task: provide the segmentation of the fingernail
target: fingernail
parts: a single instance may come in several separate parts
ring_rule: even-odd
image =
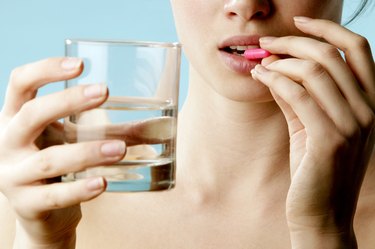
[[[252,73],[255,74],[253,73],[260,75],[269,71],[263,66],[259,64],[257,64]]]
[[[256,74],[255,69],[252,69],[250,72],[251,75],[255,75]]]
[[[106,185],[103,177],[99,177],[97,178],[89,179],[87,183],[86,184],[87,189],[91,191],[99,190],[104,188],[105,186]]]
[[[81,59],[72,57],[68,57],[64,59],[61,64],[61,67],[66,70],[71,70],[76,69],[81,65],[82,61]]]
[[[257,80],[257,74],[255,70],[256,69],[252,69],[250,72],[251,76],[254,80]]]
[[[87,85],[84,90],[83,93],[85,97],[92,98],[96,98],[104,96],[106,93],[107,89],[106,85],[102,84],[94,84],[90,85]]]
[[[259,40],[260,43],[263,44],[268,44],[272,42],[276,39],[276,37],[268,36],[264,36],[266,37],[261,37]]]
[[[126,147],[124,142],[122,141],[114,141],[116,142],[111,142],[103,144],[101,147],[101,151],[104,156],[106,156],[110,157],[122,155],[125,153],[125,149]]]
[[[296,16],[293,18],[295,22],[302,23],[306,23],[312,20],[311,18],[303,16]]]

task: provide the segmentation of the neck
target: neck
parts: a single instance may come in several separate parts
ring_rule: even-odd
[[[271,182],[275,182],[276,177],[284,180],[289,176],[288,162],[289,158],[289,141],[285,119],[275,102],[261,103],[254,103],[233,101],[218,94],[206,84],[196,81],[191,81],[188,96],[179,118],[178,145],[178,164],[177,177],[182,183],[186,183],[190,189],[194,187],[208,191],[232,188],[231,184],[238,186],[242,183],[247,184],[251,183],[254,189],[267,185]]]

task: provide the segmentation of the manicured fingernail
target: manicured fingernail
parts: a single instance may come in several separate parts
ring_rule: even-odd
[[[264,36],[266,37],[261,37],[259,40],[260,43],[263,44],[268,44],[272,42],[276,39],[276,37],[268,36]]]
[[[94,84],[90,85],[87,85],[84,90],[83,93],[85,97],[92,98],[96,98],[104,96],[106,93],[107,89],[106,85],[102,84]]]
[[[104,188],[105,186],[106,185],[103,177],[99,177],[97,178],[89,179],[87,183],[86,184],[87,189],[91,191],[99,190]]]
[[[62,68],[69,71],[70,70],[77,69],[81,65],[82,61],[80,58],[68,57],[62,61],[61,66]]]
[[[114,141],[116,142],[111,142],[103,144],[101,147],[101,151],[104,156],[106,156],[110,157],[122,155],[125,153],[125,149],[126,147],[124,142],[122,141]]]
[[[303,16],[296,16],[293,18],[295,22],[302,23],[306,23],[312,20],[311,18]]]

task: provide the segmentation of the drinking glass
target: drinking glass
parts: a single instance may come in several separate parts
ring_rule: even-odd
[[[104,165],[90,168],[80,172],[72,172],[62,177],[62,181],[73,181],[84,178],[96,176],[104,176],[108,184],[107,191],[114,192],[145,191],[165,190],[173,188],[175,184],[175,177],[176,157],[175,153],[176,143],[181,46],[177,43],[146,42],[140,41],[112,41],[74,40],[68,39],[65,44],[66,57],[80,57],[84,63],[84,69],[80,77],[65,82],[65,87],[68,88],[84,84],[93,84],[102,83],[108,87],[109,95],[105,103],[97,108],[72,115],[64,119],[64,135],[65,143],[76,143],[88,141],[112,139],[120,139],[125,141],[127,149],[125,157],[120,161],[112,165]]]

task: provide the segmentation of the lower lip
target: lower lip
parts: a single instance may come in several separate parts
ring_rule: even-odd
[[[243,56],[231,54],[224,51],[219,51],[222,59],[225,65],[230,69],[237,73],[249,75],[251,70],[258,64],[260,64],[261,60],[249,60],[243,57]]]

